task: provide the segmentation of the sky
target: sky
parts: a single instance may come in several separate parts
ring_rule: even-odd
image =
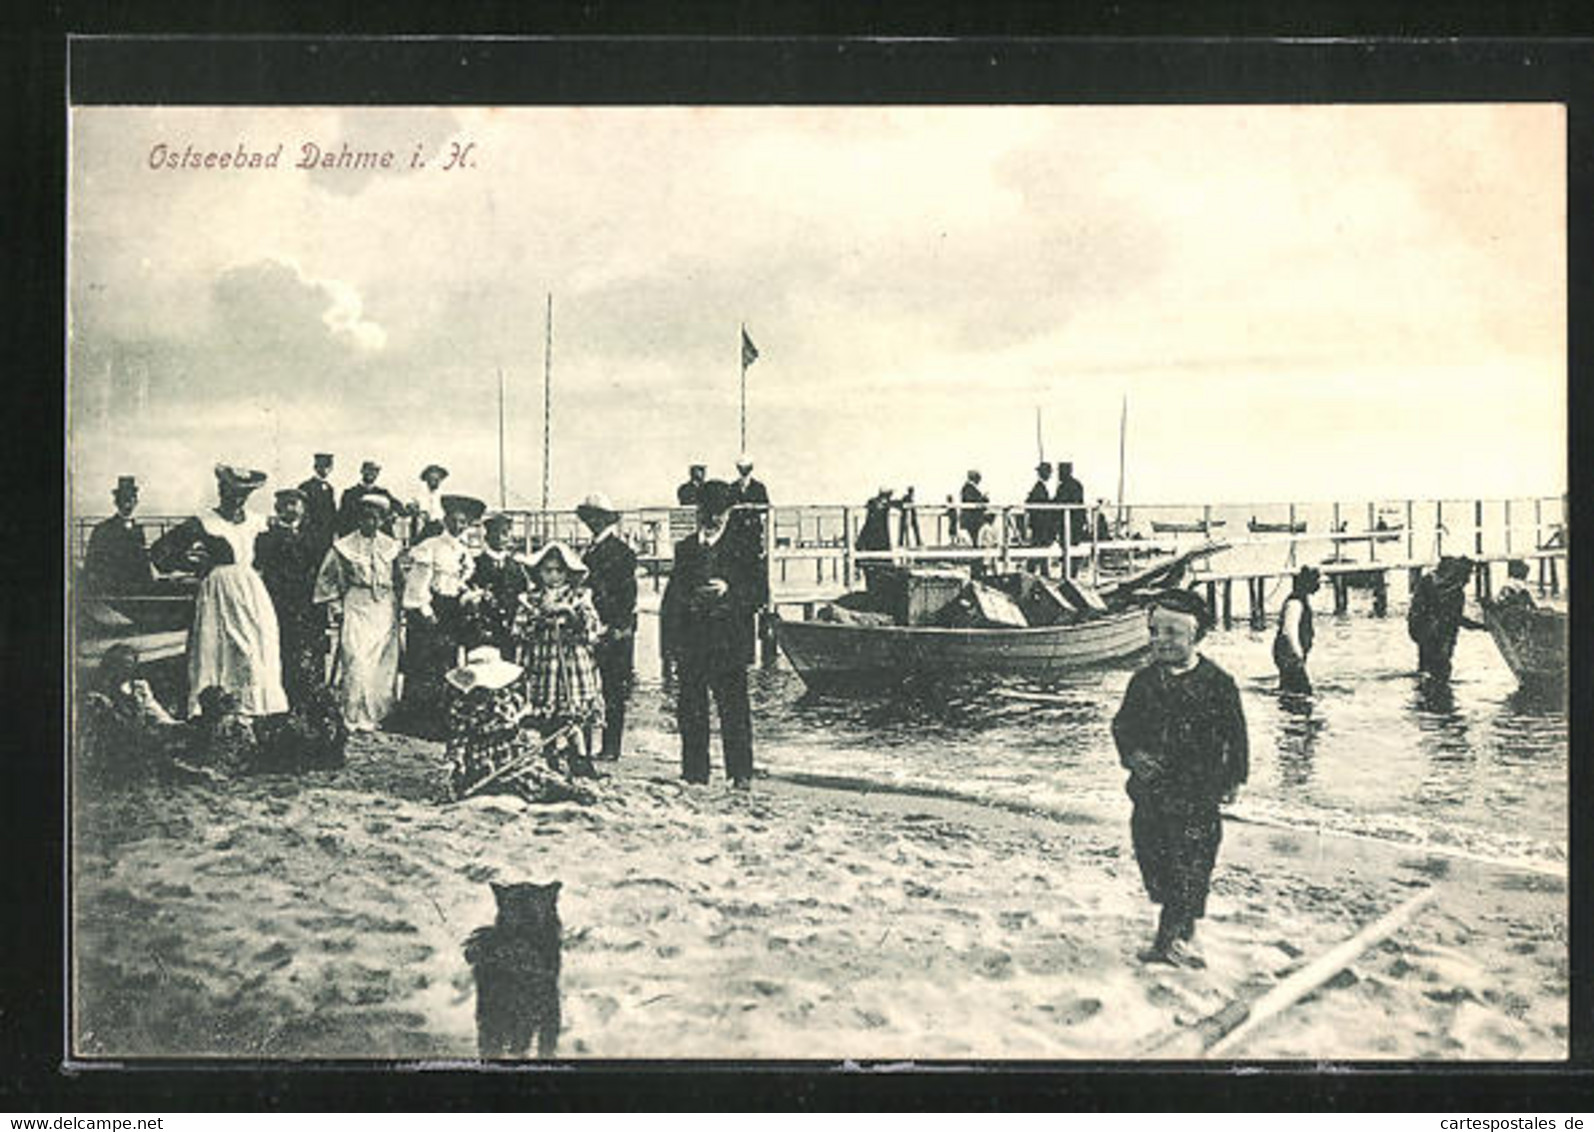
[[[550,504],[564,508],[599,490],[624,507],[668,502],[690,462],[735,474],[742,324],[761,352],[747,373],[749,452],[776,502],[859,502],[884,485],[940,500],[975,467],[997,501],[1023,498],[1038,454],[1072,461],[1090,499],[1117,494],[1120,410],[1127,403],[1125,498],[1135,504],[1529,496],[1565,491],[1565,114],[1556,104],[1411,106],[823,108],[75,108],[70,124],[68,425],[70,494],[79,513],[103,513],[118,474],[138,476],[146,513],[187,513],[211,500],[217,461],[261,467],[276,485],[305,478],[313,451],[333,451],[339,487],[375,457],[391,490],[409,498],[426,463],[450,467],[448,487],[498,502],[498,374],[506,387],[508,503],[534,506],[541,498],[544,368],[552,377]],[[192,151],[277,155],[275,168],[167,168],[158,157]],[[322,153],[391,151],[390,169],[299,167],[307,142]]]

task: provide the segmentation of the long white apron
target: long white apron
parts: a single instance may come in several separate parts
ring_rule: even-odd
[[[199,695],[206,687],[217,686],[236,695],[243,713],[260,716],[289,710],[281,679],[278,623],[268,591],[253,565],[255,537],[265,529],[264,518],[247,512],[242,523],[233,523],[212,512],[199,517],[206,534],[227,541],[235,561],[214,567],[200,584],[188,641],[188,709],[190,717],[199,715]]]

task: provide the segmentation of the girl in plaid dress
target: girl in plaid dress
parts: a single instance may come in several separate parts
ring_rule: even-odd
[[[603,729],[605,700],[593,648],[601,627],[589,590],[583,584],[587,571],[577,555],[563,543],[554,541],[543,547],[529,564],[534,588],[520,596],[513,631],[525,671],[527,718],[546,736],[573,722],[581,729],[568,747],[570,773],[575,776],[598,777],[589,757],[593,731]]]

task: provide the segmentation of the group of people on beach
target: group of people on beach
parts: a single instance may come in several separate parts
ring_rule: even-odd
[[[220,690],[243,718],[279,716],[334,690],[341,724],[352,732],[387,727],[447,741],[450,789],[457,797],[493,782],[501,789],[545,792],[547,767],[570,779],[602,777],[592,762],[619,759],[633,671],[637,609],[637,554],[620,535],[620,514],[602,493],[589,495],[575,511],[591,536],[583,554],[555,539],[530,554],[517,549],[512,516],[492,513],[475,497],[441,493],[448,470],[434,463],[421,471],[425,492],[406,505],[378,482],[380,467],[371,460],[334,507],[330,454],[317,454],[311,480],[276,492],[275,515],[268,520],[244,507],[266,478],[259,470],[216,465],[217,505],[167,530],[146,553],[134,516],[137,482],[124,476],[113,495],[118,514],[95,527],[89,542],[82,583],[89,594],[126,595],[148,590],[157,571],[198,580],[187,647],[188,715],[198,719],[207,690]],[[661,609],[663,649],[677,675],[683,778],[692,783],[708,782],[709,699],[718,707],[728,778],[740,789],[751,785],[752,731],[746,679],[757,611],[768,599],[761,513],[735,507],[763,490],[743,456],[738,482],[703,479],[694,485],[695,531],[679,542]],[[485,546],[473,552],[465,533],[480,522]],[[328,629],[336,641],[328,674]]]

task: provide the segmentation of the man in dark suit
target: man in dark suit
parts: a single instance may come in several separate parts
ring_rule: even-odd
[[[599,759],[612,761],[620,758],[627,704],[634,673],[634,651],[637,616],[637,554],[619,537],[618,524],[620,516],[606,495],[596,492],[577,507],[577,515],[594,536],[582,560],[589,571],[587,581],[603,629],[595,645],[595,657],[601,676],[605,701],[605,730]]]
[[[335,462],[331,453],[316,453],[314,457],[313,466],[314,474],[299,484],[298,489],[304,497],[305,515],[303,522],[306,535],[316,542],[324,553],[338,533],[338,510],[336,492],[329,480]]]
[[[752,475],[754,465],[752,457],[744,452],[737,459],[738,478],[730,484],[736,510],[732,511],[730,534],[743,541],[748,555],[759,563],[759,607],[766,605],[769,597],[767,580],[765,533],[770,498],[766,486]]]
[[[761,589],[757,562],[747,552],[745,543],[727,534],[728,518],[735,499],[730,484],[711,479],[704,484],[698,503],[698,530],[675,545],[671,574],[660,606],[662,635],[676,663],[679,681],[677,714],[682,743],[682,776],[688,783],[707,784],[710,772],[708,699],[711,691],[718,710],[727,774],[736,788],[748,789],[753,770],[752,731],[746,669],[753,659],[754,621]]]
[[[1068,545],[1076,549],[1088,540],[1090,528],[1089,514],[1082,506],[1072,510],[1056,512],[1056,535],[1060,541],[1065,525],[1068,533]],[[1072,463],[1067,461],[1058,463],[1058,484],[1054,497],[1054,503],[1080,505],[1084,503],[1083,485],[1072,475]],[[1072,572],[1077,572],[1084,564],[1084,559],[1076,559],[1072,566]]]
[[[404,506],[390,491],[376,482],[381,472],[381,465],[371,459],[362,463],[360,481],[343,492],[338,513],[338,531],[340,535],[351,533],[358,527],[362,500],[372,495],[384,496],[388,501],[383,528],[384,533],[393,535],[393,518],[404,511]]]
[[[1036,548],[1047,548],[1056,543],[1058,536],[1059,512],[1031,507],[1025,512],[1028,531],[1028,546]],[[1053,469],[1050,462],[1042,461],[1036,467],[1037,480],[1026,497],[1026,504],[1042,504],[1049,505],[1053,502],[1050,481]],[[1047,572],[1048,562],[1044,558],[1030,564],[1043,572]]]
[[[325,612],[312,601],[315,579],[324,553],[317,541],[318,535],[305,521],[305,497],[299,489],[282,489],[275,493],[276,513],[267,529],[255,538],[255,566],[270,596],[277,617],[282,678],[290,709],[303,703],[325,681],[325,658],[328,644]]]
[[[85,552],[83,583],[86,592],[111,595],[134,595],[148,591],[152,580],[151,566],[142,529],[132,516],[139,502],[139,490],[134,476],[121,476],[112,496],[116,511],[116,515],[99,523],[93,528]]]
[[[960,497],[959,522],[971,545],[979,545],[980,533],[986,524],[988,513],[985,506],[990,499],[980,487],[981,477],[980,471],[971,469],[961,489]]]

